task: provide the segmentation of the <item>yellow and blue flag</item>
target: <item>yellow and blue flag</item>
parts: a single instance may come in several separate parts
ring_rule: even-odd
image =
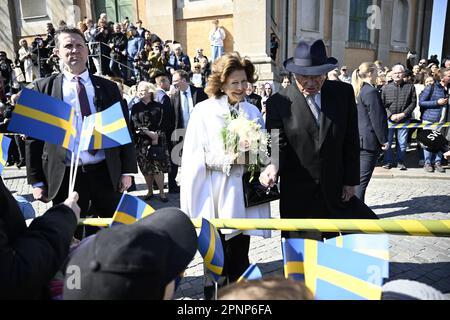
[[[0,134],[0,174],[1,174],[7,162],[8,158],[8,152],[11,141],[11,139],[7,137],[3,134]]]
[[[117,225],[127,224],[131,224],[155,212],[153,208],[145,202],[134,196],[124,193],[114,214],[111,222],[110,227]]]
[[[389,278],[389,244],[388,235],[382,234],[350,234],[342,236],[334,238],[325,240],[326,244],[334,245],[340,248],[344,248],[360,253],[364,254],[384,260],[384,264],[382,272],[383,278]]]
[[[304,251],[302,247],[300,250],[300,246],[296,246],[294,241],[288,241],[284,238],[282,238],[282,252],[283,258],[284,272],[285,278],[288,278],[301,281],[304,281],[305,277],[304,276],[304,260],[303,253]]]
[[[127,124],[124,117],[120,102],[118,102],[103,111],[92,114],[84,119],[83,124],[83,128],[93,127],[93,131],[88,145],[83,143],[83,149],[80,145],[81,151],[107,149],[131,143],[131,139]],[[86,133],[82,133],[81,136],[86,136]]]
[[[355,252],[350,250],[322,243],[314,240],[304,239],[285,239],[284,244],[285,248],[292,248],[300,254],[296,261],[303,261],[304,279],[306,285],[311,291],[317,300],[379,300],[381,297],[381,287],[383,282],[382,271],[384,260]]]
[[[262,278],[262,274],[260,270],[256,264],[251,264],[247,269],[237,281],[238,282],[240,282],[244,280],[247,281],[252,280],[256,280]]]
[[[25,135],[54,144],[59,145],[71,151],[75,151],[75,141],[77,136],[77,132],[75,124],[75,109],[65,102],[30,89],[24,88],[14,109],[11,120],[8,126],[9,131],[25,134]]]
[[[202,224],[200,233],[198,238],[199,244],[198,249],[200,253],[204,259],[204,263],[207,268],[211,271],[216,281],[218,281],[223,271],[224,261],[224,254],[222,245],[220,237],[215,227],[206,219],[202,218]]]

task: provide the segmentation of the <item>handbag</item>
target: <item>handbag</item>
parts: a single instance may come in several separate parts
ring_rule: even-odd
[[[255,206],[269,202],[280,199],[280,194],[277,186],[275,184],[272,188],[265,187],[261,185],[257,177],[259,177],[259,172],[256,172],[252,181],[250,183],[251,172],[245,172],[242,178],[243,183],[244,201],[246,208],[250,207]]]
[[[146,152],[146,158],[151,161],[164,161],[166,158],[166,152],[165,147],[156,145],[149,145]]]

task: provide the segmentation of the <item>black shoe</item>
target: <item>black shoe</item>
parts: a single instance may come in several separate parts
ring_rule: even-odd
[[[398,164],[397,168],[398,166],[399,170],[405,171],[403,170],[407,170],[407,168],[404,163],[398,163]]]
[[[24,166],[25,166],[25,161],[23,160],[19,161],[21,162],[16,163],[17,168],[19,169]]]
[[[160,196],[161,197],[159,197],[162,202],[166,203],[170,200],[166,197],[164,197],[164,198]]]
[[[435,166],[435,170],[440,173],[445,173],[445,170],[440,163],[436,163]]]

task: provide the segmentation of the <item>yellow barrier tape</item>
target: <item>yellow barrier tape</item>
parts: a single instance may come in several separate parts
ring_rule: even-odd
[[[211,219],[210,221],[216,228],[221,229],[258,230],[309,231],[332,232],[359,233],[382,233],[404,235],[450,237],[450,220],[376,220],[354,219]],[[101,227],[106,227],[110,225],[111,218],[97,219],[80,219],[80,225],[87,225]],[[196,228],[201,228],[201,219],[191,219]]]

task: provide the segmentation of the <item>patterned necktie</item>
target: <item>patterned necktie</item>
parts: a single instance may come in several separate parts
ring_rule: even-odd
[[[183,118],[184,128],[187,128],[188,122],[190,117],[189,110],[189,103],[187,90],[183,92],[184,97],[183,110]]]
[[[313,96],[308,96],[306,99],[307,102],[314,117],[316,121],[316,124],[319,128],[320,124],[320,116],[321,110],[320,108],[315,101],[315,95]]]
[[[76,86],[78,99],[82,116],[83,119],[91,114],[90,106],[89,103],[85,87],[82,82],[80,77],[75,77],[75,78],[77,82]],[[94,155],[98,152],[95,150],[90,150],[88,152],[92,155]]]
[[[237,102],[237,104],[230,106],[230,112],[232,119],[234,119],[238,117],[239,113],[239,105]]]

